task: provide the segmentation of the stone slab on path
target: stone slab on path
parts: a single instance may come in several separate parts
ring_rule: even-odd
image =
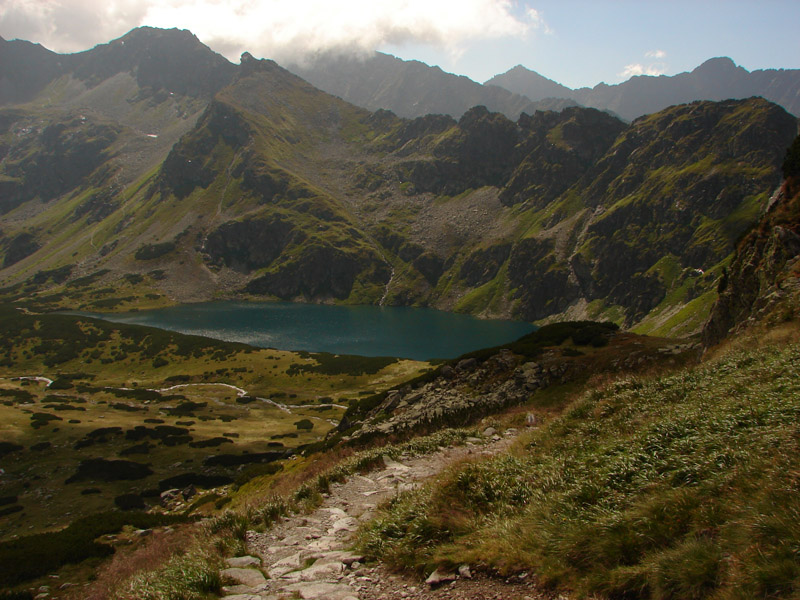
[[[358,600],[358,595],[349,585],[320,582],[314,583],[297,583],[282,588],[282,591],[299,594],[304,600]]]
[[[293,571],[300,569],[303,565],[304,561],[304,553],[301,551],[287,557],[276,562],[270,567],[268,571],[270,578],[275,579]]]
[[[226,563],[228,567],[237,568],[246,568],[250,566],[261,567],[261,559],[251,556],[240,556],[226,559]]]
[[[220,573],[223,578],[228,578],[239,584],[254,588],[266,583],[266,579],[262,572],[255,569],[247,568],[229,568],[221,571]]]
[[[336,561],[318,561],[309,567],[302,570],[290,572],[281,576],[281,579],[285,579],[302,582],[319,581],[323,581],[340,578],[343,574],[346,568],[342,562]]]

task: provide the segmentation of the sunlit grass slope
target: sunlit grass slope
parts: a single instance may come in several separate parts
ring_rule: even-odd
[[[401,496],[387,508],[384,515],[361,533],[363,549],[397,567],[423,570],[437,564],[469,563],[506,573],[528,571],[546,585],[575,590],[584,595],[623,598],[797,598],[800,591],[800,447],[800,344],[796,341],[732,352],[701,366],[660,377],[631,377],[582,395],[562,417],[523,439],[511,455],[462,464],[428,487]]]

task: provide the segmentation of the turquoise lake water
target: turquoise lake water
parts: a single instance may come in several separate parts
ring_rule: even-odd
[[[109,314],[81,313],[110,321],[146,325],[174,331],[283,350],[300,350],[369,356],[392,356],[422,360],[434,358],[453,358],[470,351],[508,343],[535,329],[531,324],[517,321],[483,320],[469,316],[422,308],[365,306],[337,306],[281,302],[255,303],[225,301],[171,307],[157,310]]]

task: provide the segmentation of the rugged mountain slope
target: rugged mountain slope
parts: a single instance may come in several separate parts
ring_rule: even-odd
[[[90,50],[74,54],[60,55],[23,40],[8,41],[0,39],[0,64],[3,68],[0,77],[0,105],[17,104],[35,100],[44,92],[46,87],[61,77],[67,76],[89,88],[94,87],[108,79],[123,73],[132,75],[140,87],[152,93],[162,92],[192,96],[211,96],[230,81],[235,66],[205,46],[190,31],[173,29],[169,30],[141,27],[107,44],[101,44]],[[51,98],[52,102],[62,102],[67,98]],[[67,97],[76,95],[74,89],[66,93]]]
[[[487,81],[485,85],[495,85],[535,100],[545,94],[549,97],[569,99],[585,106],[611,111],[629,120],[664,109],[668,106],[700,100],[720,100],[761,96],[784,107],[787,111],[800,116],[800,70],[767,69],[750,72],[738,66],[728,57],[712,58],[692,71],[672,76],[638,76],[616,85],[599,84],[593,88],[582,88],[574,90],[561,86],[524,67],[518,66]]]
[[[191,128],[213,94],[230,81],[235,67],[222,57],[214,53],[187,31],[140,28],[114,41],[77,54],[59,55],[24,41],[0,41],[0,62],[3,66],[0,87],[0,108],[0,156],[4,162],[0,211],[4,212],[34,198],[45,202],[81,187],[105,187],[115,193],[161,162],[179,137]]]
[[[721,278],[718,289],[719,295],[703,331],[704,342],[707,346],[718,343],[733,331],[743,330],[749,326],[767,321],[777,322],[794,318],[800,302],[800,183],[800,136],[794,142],[782,167],[787,181],[770,200],[768,210],[759,222],[738,244],[733,259]]]
[[[466,77],[451,74],[417,61],[406,61],[380,52],[368,57],[354,57],[343,55],[324,55],[306,64],[291,65],[289,69],[321,89],[369,110],[388,109],[402,117],[412,118],[432,114],[445,114],[458,118],[473,106],[482,105],[494,112],[500,112],[515,121],[522,112],[532,113],[536,110],[558,110],[576,103],[568,100],[556,100],[546,95],[531,99],[496,86],[479,84]]]
[[[576,107],[521,116],[516,122],[480,106],[469,110],[457,121],[442,114],[404,120],[385,110],[371,113],[324,93],[271,62],[244,56],[228,84],[210,100],[172,95],[207,106],[196,122],[188,115],[178,122],[189,130],[162,159],[148,152],[150,170],[132,169],[129,148],[152,139],[111,118],[88,111],[63,123],[65,111],[31,113],[31,103],[6,109],[1,186],[10,191],[0,241],[3,280],[18,298],[37,291],[42,308],[77,302],[93,309],[137,304],[143,295],[157,291],[177,302],[227,297],[425,305],[486,315],[544,319],[559,315],[586,318],[604,317],[646,331],[684,333],[698,330],[715,298],[715,282],[738,237],[755,222],[771,191],[779,184],[781,157],[798,130],[796,120],[778,106],[760,99],[676,106],[628,124],[600,111]],[[74,142],[85,165],[52,183],[43,174],[54,172]],[[123,275],[139,283],[138,293],[115,291]]]

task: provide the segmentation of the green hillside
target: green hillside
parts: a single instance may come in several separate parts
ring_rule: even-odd
[[[322,92],[273,63],[243,55],[240,66],[229,65],[185,33],[138,29],[124,49],[114,42],[69,60],[58,78],[1,111],[0,145],[4,219],[0,232],[0,278],[6,285],[21,284],[47,308],[68,305],[54,300],[71,281],[102,271],[103,275],[69,300],[70,307],[124,309],[159,294],[144,306],[221,298],[245,298],[430,306],[488,316],[544,320],[558,318],[606,318],[642,332],[681,336],[698,332],[714,301],[717,281],[739,237],[754,224],[779,182],[782,155],[798,130],[794,117],[763,99],[695,103],[671,107],[628,124],[599,111],[577,107],[522,116],[515,122],[477,106],[457,120],[438,115],[403,120],[387,111],[368,112]],[[214,74],[208,82],[168,75],[188,63]],[[152,57],[168,47],[171,53],[160,76]],[[53,282],[45,274],[57,269],[69,270],[64,282]],[[129,293],[125,277],[138,278],[137,289]],[[148,55],[139,49],[151,37],[155,40]],[[116,287],[125,293],[100,294]]]
[[[778,344],[732,351],[703,365],[665,376],[624,378],[580,396],[563,416],[534,433],[522,437],[510,455],[464,463],[421,490],[400,495],[361,535],[363,550],[393,566],[429,572],[434,565],[472,564],[504,574],[532,572],[542,585],[576,590],[582,595],[642,598],[714,598],[795,597],[800,581],[796,551],[800,539],[797,524],[797,419],[800,408],[800,347],[794,335]]]

